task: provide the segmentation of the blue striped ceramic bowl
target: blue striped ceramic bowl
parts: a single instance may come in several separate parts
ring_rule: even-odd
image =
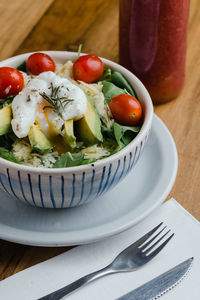
[[[0,158],[0,188],[7,193],[17,199],[34,206],[45,208],[63,208],[81,205],[90,201],[96,201],[100,196],[108,191],[124,179],[140,158],[143,149],[151,128],[153,115],[153,108],[151,99],[147,91],[141,82],[130,72],[121,66],[106,59],[102,59],[105,65],[122,73],[134,87],[142,105],[144,114],[144,121],[141,130],[137,136],[127,147],[115,154],[109,157],[96,162],[91,165],[87,165],[62,169],[50,169],[30,167],[23,165],[19,165]],[[57,51],[48,51],[44,53],[48,53],[56,62],[63,63],[67,60],[76,60],[77,53]],[[2,61],[0,66],[6,66],[15,67],[27,59],[31,52]]]

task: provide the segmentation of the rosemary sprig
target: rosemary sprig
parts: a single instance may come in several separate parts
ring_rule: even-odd
[[[51,91],[51,95],[50,96],[45,93],[45,92],[39,94],[52,106],[50,106],[48,105],[43,107],[43,109],[49,108],[53,109],[53,111],[57,113],[62,117],[60,110],[64,111],[65,107],[71,102],[75,100],[67,97],[59,97],[58,93],[60,88],[60,86],[56,87],[53,87],[53,85],[51,82],[50,87]]]

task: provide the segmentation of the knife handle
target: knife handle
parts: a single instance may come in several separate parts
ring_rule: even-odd
[[[84,276],[68,285],[43,297],[38,299],[39,300],[57,300],[61,299],[65,296],[90,282],[95,280],[96,279],[112,273],[115,271],[111,268],[111,265],[109,265],[104,268],[95,272],[89,274]]]

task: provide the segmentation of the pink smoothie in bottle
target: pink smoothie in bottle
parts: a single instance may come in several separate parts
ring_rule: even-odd
[[[185,62],[187,38],[187,30],[190,0],[120,0],[120,63],[131,71],[140,78],[148,90],[152,98],[154,103],[160,103],[168,101],[176,97],[180,92],[183,86],[185,74]]]

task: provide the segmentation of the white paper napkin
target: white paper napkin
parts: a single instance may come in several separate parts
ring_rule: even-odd
[[[168,245],[164,248],[158,256],[142,268],[134,272],[117,274],[113,274],[97,280],[69,295],[66,299],[77,300],[112,300],[134,289],[169,269],[188,258],[194,256],[194,262],[190,271],[180,284],[166,294],[162,296],[162,300],[196,300],[200,299],[200,223],[172,198],[161,206],[142,222],[130,229],[122,233],[102,241],[87,245],[80,246],[58,256],[20,272],[0,282],[0,299],[13,300],[34,300],[66,285],[84,275],[99,269],[110,263],[117,254],[129,245],[162,221],[176,234]]]

